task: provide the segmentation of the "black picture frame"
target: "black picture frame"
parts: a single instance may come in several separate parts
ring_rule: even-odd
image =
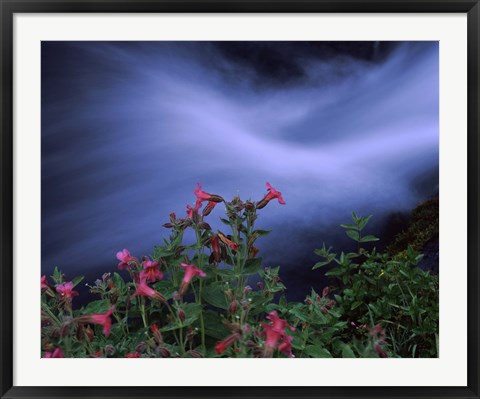
[[[480,5],[478,0],[371,0],[367,1],[351,0],[157,0],[78,0],[74,1],[58,0],[38,0],[24,1],[0,0],[1,24],[1,168],[0,178],[1,186],[0,209],[1,232],[0,251],[1,255],[0,322],[0,357],[1,361],[0,390],[2,398],[123,398],[138,397],[185,398],[189,397],[222,398],[310,398],[317,397],[328,398],[381,397],[412,398],[479,398],[479,291],[480,286],[479,273],[479,173],[479,99],[480,95],[479,40]],[[468,364],[467,387],[305,387],[245,387],[89,387],[85,386],[69,387],[30,387],[13,385],[13,249],[13,211],[15,204],[13,196],[14,173],[13,158],[13,16],[17,13],[81,13],[181,13],[185,12],[196,13],[204,12],[213,13],[297,13],[301,12],[344,13],[467,13],[468,35],[468,215]]]

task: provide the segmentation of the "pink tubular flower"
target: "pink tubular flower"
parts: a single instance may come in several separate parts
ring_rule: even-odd
[[[286,204],[286,203],[283,198],[281,192],[278,191],[267,182],[266,185],[266,186],[269,191],[269,192],[265,197],[266,200],[269,201],[273,199],[277,198],[279,203],[282,204]]]
[[[282,197],[282,193],[278,191],[272,186],[267,181],[266,185],[268,192],[264,197],[262,200],[257,203],[257,209],[260,209],[264,207],[272,200],[276,198],[280,204],[284,205],[286,203]]]
[[[163,274],[159,269],[160,265],[157,261],[146,260],[142,262],[142,265],[144,269],[140,274],[140,280],[144,279],[148,282],[154,283],[154,282],[162,280],[164,275]]]
[[[271,323],[262,323],[263,330],[263,334],[265,337],[266,355],[270,357],[274,349],[276,349],[279,342],[281,339],[281,351],[279,346],[278,348],[281,352],[290,355],[291,351],[291,339],[287,336],[285,332],[285,328],[288,328],[294,332],[295,328],[288,325],[285,319],[281,319],[276,311],[272,311],[265,317],[271,321]]]
[[[196,215],[201,206],[201,202],[197,200],[194,208],[191,207],[191,205],[187,204],[187,219],[188,219],[192,220],[195,213]]]
[[[73,290],[73,283],[71,282],[65,282],[65,283],[57,285],[56,287],[56,291],[60,294],[60,299],[64,299],[68,301],[69,302],[71,302],[72,298],[79,295],[78,292]]]
[[[135,293],[132,296],[132,298],[138,296],[142,296],[157,300],[161,302],[166,302],[166,300],[160,293],[149,286],[144,278],[141,278],[140,282],[138,283],[137,284]]]
[[[61,348],[57,348],[51,352],[45,352],[43,358],[64,358],[64,353],[62,349]]]
[[[219,342],[215,345],[215,351],[217,354],[221,354],[227,349],[231,346],[240,338],[240,334],[239,333],[235,333],[228,336],[223,340]]]
[[[119,269],[125,269],[129,267],[131,262],[135,261],[136,259],[135,257],[131,256],[130,252],[126,249],[122,249],[124,250],[117,252],[116,256],[119,261],[120,261],[118,265]]]
[[[272,322],[271,325],[277,332],[283,332],[285,328],[289,328],[291,331],[295,331],[295,328],[289,325],[286,321],[287,320],[281,319],[278,315],[278,313],[274,310],[267,315],[266,318]]]
[[[184,295],[192,278],[195,276],[206,277],[206,274],[202,270],[198,268],[194,265],[184,264],[186,263],[180,263],[183,268],[185,269],[185,273],[182,282],[181,286],[179,291],[181,295]]]
[[[41,288],[42,290],[50,288],[49,287],[48,282],[46,277],[44,274],[41,278]]]
[[[110,317],[113,312],[114,308],[114,306],[113,306],[104,314],[94,314],[87,316],[87,322],[103,326],[103,334],[107,337],[109,336],[111,329],[111,317]]]
[[[292,342],[293,338],[292,336],[284,335],[281,342],[278,347],[278,351],[291,358],[293,357],[291,342]]]
[[[197,202],[201,203],[205,201],[219,202],[223,202],[223,198],[217,195],[211,194],[203,191],[200,183],[198,183],[198,187],[194,190],[194,194],[195,194],[197,198]]]

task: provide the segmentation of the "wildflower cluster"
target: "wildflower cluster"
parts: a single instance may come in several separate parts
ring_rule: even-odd
[[[155,248],[151,256],[135,257],[127,248],[117,252],[118,270],[106,274],[87,287],[99,298],[82,307],[74,306],[79,294],[75,287],[84,279],[80,277],[70,281],[56,268],[51,278],[41,277],[42,315],[42,356],[46,358],[77,357],[124,357],[128,358],[167,357],[336,357],[371,356],[378,357],[397,356],[393,343],[389,343],[388,321],[371,309],[360,314],[354,310],[370,303],[352,304],[352,288],[347,284],[359,284],[358,277],[352,270],[371,265],[374,258],[380,267],[385,267],[386,258],[382,264],[376,253],[369,254],[359,248],[359,253],[337,256],[324,246],[317,254],[327,259],[314,267],[320,267],[334,261],[338,266],[326,273],[341,280],[343,285],[324,287],[319,295],[313,289],[302,303],[288,302],[285,295],[286,287],[280,277],[278,267],[265,267],[256,241],[271,231],[256,228],[258,212],[274,200],[285,206],[282,193],[267,183],[267,192],[259,201],[241,200],[238,196],[227,202],[222,196],[204,191],[199,183],[194,192],[195,202],[186,206],[186,216],[178,217],[173,212],[164,227],[170,230],[169,238]],[[360,243],[374,241],[376,237],[360,235],[368,220],[357,218],[355,225],[348,225],[348,234]],[[213,231],[206,219],[219,205],[225,208],[225,217],[221,219],[226,229]],[[195,242],[187,242],[185,233],[188,229],[194,233]]]

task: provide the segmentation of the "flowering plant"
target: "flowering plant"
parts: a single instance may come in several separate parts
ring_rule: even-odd
[[[267,182],[267,194],[257,202],[241,200],[238,196],[229,201],[216,194],[205,193],[200,184],[194,191],[196,201],[194,206],[187,205],[186,217],[178,218],[173,212],[164,227],[171,229],[169,239],[155,248],[152,257],[136,258],[125,248],[116,254],[119,272],[105,273],[89,290],[100,298],[80,308],[74,306],[78,292],[73,289],[84,279],[79,277],[70,281],[56,268],[50,281],[45,275],[41,277],[42,315],[42,356],[48,358],[71,357],[287,357],[350,357],[437,356],[438,336],[438,278],[415,267],[422,256],[412,250],[402,253],[402,258],[363,249],[361,245],[378,240],[372,235],[361,235],[370,218],[360,218],[354,213],[354,224],[344,225],[348,236],[358,242],[358,252],[337,256],[324,246],[315,252],[325,260],[317,263],[314,268],[337,264],[325,274],[339,281],[317,293],[313,288],[303,303],[288,302],[284,294],[286,287],[279,276],[279,268],[265,267],[256,245],[258,239],[270,233],[255,226],[259,211],[275,199],[280,204],[286,204],[281,193]],[[220,219],[228,230],[214,232],[205,219],[219,203],[224,205],[226,217]],[[192,243],[185,242],[186,229],[193,230],[196,240]],[[252,275],[257,278],[256,290],[251,287]]]

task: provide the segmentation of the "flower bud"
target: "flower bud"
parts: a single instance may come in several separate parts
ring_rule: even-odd
[[[194,338],[197,334],[196,330],[192,329],[192,327],[189,327],[187,330],[187,332],[186,337],[187,341],[192,342]]]
[[[70,324],[71,323],[67,322],[63,324],[60,329],[60,337],[64,338],[65,337],[69,334],[70,328]]]
[[[203,354],[195,350],[191,350],[187,352],[192,358],[203,358],[204,356]]]
[[[322,313],[323,314],[325,315],[328,314],[328,311],[326,307],[323,307],[320,309]]]
[[[259,251],[259,250],[256,246],[252,245],[249,250],[249,256],[250,258],[254,258],[258,255]]]
[[[106,355],[109,356],[114,356],[116,352],[116,350],[114,346],[109,344],[110,345],[106,345],[104,349]]]
[[[265,290],[264,293],[264,297],[268,297],[270,295],[270,291],[269,290]]]
[[[89,327],[88,326],[85,330],[85,334],[87,338],[90,341],[88,342],[92,342],[93,341],[95,336],[93,330]]]
[[[245,324],[242,329],[242,333],[244,334],[248,334],[250,332],[251,328],[249,324]]]
[[[235,314],[235,313],[237,309],[237,302],[235,301],[231,301],[229,306],[228,311],[230,315]]]
[[[205,230],[212,230],[211,226],[207,223],[205,222],[203,222],[199,225]]]
[[[245,209],[249,211],[250,211],[254,209],[254,204],[250,201],[246,201],[245,204]]]
[[[330,293],[330,289],[328,286],[324,288],[322,292],[322,296],[324,297],[328,295]]]
[[[178,308],[177,314],[179,318],[182,322],[185,321],[185,314],[182,308]]]
[[[111,279],[111,273],[104,273],[102,276],[102,281],[105,283],[109,282]]]
[[[246,287],[245,285],[243,292],[246,297],[249,293],[253,292],[252,291],[252,288],[248,285]]]
[[[171,352],[166,348],[162,347],[158,347],[156,350],[156,354],[157,353],[163,358],[169,358],[171,356]]]
[[[147,347],[146,343],[142,341],[143,342],[141,342],[135,347],[135,351],[139,353],[141,353],[145,352],[145,351]]]
[[[329,309],[333,308],[333,307],[336,303],[336,301],[332,300],[328,302],[325,305],[326,308]]]
[[[281,281],[280,277],[276,276],[275,276],[273,280],[276,284],[277,283]]]
[[[168,228],[172,228],[175,226],[171,223],[166,223],[162,225],[164,226],[162,227]]]
[[[207,216],[211,213],[214,208],[216,204],[215,202],[211,201],[209,201],[207,205],[205,207],[202,212],[202,216]]]
[[[263,289],[264,288],[264,284],[261,282],[257,282],[257,286],[259,289]]]
[[[231,290],[229,289],[225,291],[225,294],[227,298],[230,302],[233,301],[233,295]]]
[[[307,298],[303,301],[308,305],[310,305],[314,302],[310,299],[312,298]]]
[[[159,344],[163,344],[163,338],[161,332],[160,332],[157,324],[153,324],[150,328],[157,343]]]

